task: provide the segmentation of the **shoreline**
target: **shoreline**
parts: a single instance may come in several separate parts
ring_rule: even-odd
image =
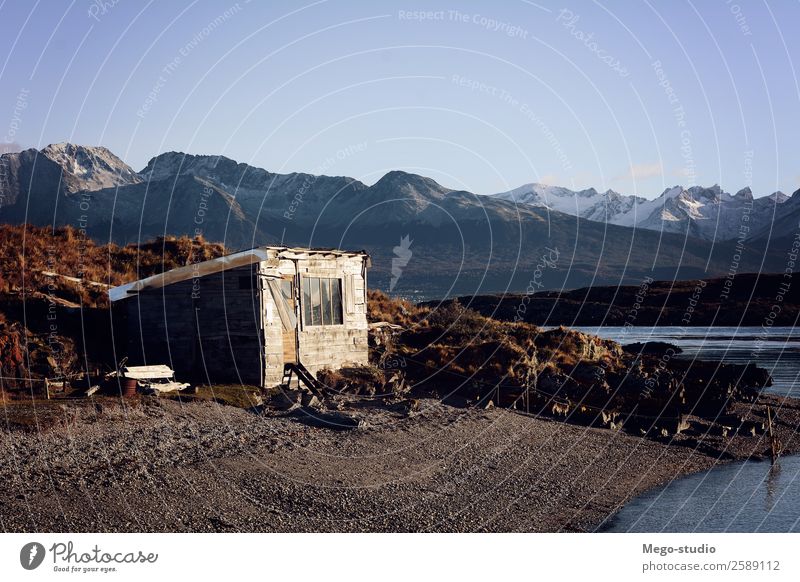
[[[694,327],[730,327],[793,326],[800,315],[800,293],[784,287],[785,282],[784,273],[740,273],[731,277],[723,276],[701,279],[676,280],[647,277],[633,284],[611,285],[596,285],[571,289],[538,290],[527,294],[520,292],[488,293],[460,297],[462,302],[485,316],[507,321],[518,319],[541,326],[595,327],[599,326]],[[450,300],[420,302],[424,305],[448,304]],[[775,303],[780,303],[781,309],[776,312]],[[526,307],[518,313],[521,304]]]
[[[257,413],[212,402],[182,402],[147,397],[126,404],[111,398],[42,404],[36,416],[42,431],[9,426],[17,402],[0,407],[0,477],[6,485],[0,493],[0,528],[4,531],[437,531],[594,531],[632,498],[669,480],[712,468],[717,463],[750,458],[768,448],[764,437],[701,438],[688,434],[673,436],[670,444],[601,428],[589,428],[543,417],[533,418],[505,409],[456,408],[432,399],[418,400],[416,409],[405,403],[352,402],[335,413],[353,421],[351,429],[320,428],[303,413],[291,417],[271,407]],[[761,396],[754,412],[783,401],[776,428],[790,455],[800,450],[794,427],[800,426],[800,400]],[[728,445],[723,459],[716,459],[723,443]]]

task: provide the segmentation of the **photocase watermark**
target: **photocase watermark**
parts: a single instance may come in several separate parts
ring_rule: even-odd
[[[89,4],[88,17],[92,18],[98,22],[100,22],[102,16],[104,16],[110,12],[113,8],[121,2],[121,0],[94,0]]]
[[[87,253],[85,252],[89,242],[88,227],[89,219],[87,213],[91,206],[91,193],[87,192],[82,192],[78,203],[81,214],[78,219],[77,228],[78,226],[78,245],[79,257],[77,277],[83,278],[86,270],[86,259]]]
[[[46,342],[51,354],[52,361],[54,366],[53,373],[55,377],[62,377],[66,373],[63,367],[63,363],[64,347],[59,338],[58,311],[58,304],[55,299],[55,295],[58,290],[55,277],[49,277],[47,287]],[[59,262],[60,249],[56,247],[55,243],[51,241],[46,250],[46,260],[47,270],[52,273],[56,273]]]
[[[23,546],[20,552],[20,565],[26,570],[34,570],[40,566],[44,560],[46,552],[44,546],[37,542],[30,542]]]
[[[283,215],[286,220],[292,220],[297,210],[302,204],[305,197],[308,192],[318,180],[320,176],[328,173],[337,163],[366,150],[368,146],[368,142],[364,141],[356,144],[351,144],[337,150],[334,155],[326,157],[324,161],[317,167],[313,171],[313,173],[306,176],[298,190],[296,191]]]
[[[572,170],[573,166],[560,141],[548,125],[527,103],[520,100],[506,90],[486,83],[457,74],[452,74],[451,82],[470,91],[482,93],[496,98],[505,104],[517,110],[524,118],[533,123],[547,141],[561,164],[564,170]]]
[[[650,276],[646,276],[642,281],[634,297],[634,302],[629,309],[623,324],[622,334],[628,334],[631,328],[635,326],[638,319],[639,312],[642,308],[650,290],[650,286],[655,280]]]
[[[410,248],[413,242],[410,238],[410,235],[401,236],[400,244],[392,248],[394,255],[392,259],[391,268],[391,276],[389,290],[393,291],[402,276],[403,270],[408,264],[412,257],[413,253]]]
[[[642,281],[634,297],[634,302],[629,309],[624,321],[621,332],[623,338],[626,338],[636,324],[640,311],[644,305],[654,279],[650,276],[646,276]],[[595,380],[599,382],[605,380],[608,371],[610,367],[609,361],[603,358],[594,371]],[[624,345],[626,339],[621,339],[617,342]]]
[[[492,470],[499,468],[502,464],[504,459],[509,457],[513,458],[518,451],[517,446],[522,434],[512,433],[502,442],[489,450],[488,454],[477,462],[469,464],[462,473],[460,472],[447,481],[439,492],[445,495],[452,496],[458,494],[460,488],[479,472],[488,468]]]
[[[158,101],[160,93],[167,84],[170,78],[174,76],[185,60],[191,53],[214,33],[217,29],[243,10],[242,4],[248,4],[250,0],[246,0],[242,3],[238,2],[220,14],[201,29],[195,33],[191,40],[182,46],[174,57],[162,68],[158,78],[135,114],[143,120],[154,104]]]
[[[691,322],[695,309],[699,302],[703,292],[708,282],[704,280],[700,280],[693,290],[693,294],[689,299],[688,304],[678,327],[682,336],[686,333]],[[667,367],[672,358],[679,354],[673,347],[669,347],[663,353],[652,375],[648,377],[644,384],[644,391],[646,395],[650,393],[655,386],[661,374]]]
[[[747,187],[752,187],[753,183],[753,159],[755,154],[754,150],[750,149],[751,150],[745,150],[744,155],[743,175],[746,188]]]
[[[200,197],[194,219],[195,228],[194,229],[194,238],[199,240],[203,235],[203,225],[209,209],[208,201],[214,192],[214,188],[204,184]],[[192,263],[192,285],[191,298],[194,300],[200,298],[200,282],[201,276],[200,269],[201,257],[196,257],[193,250]],[[200,251],[202,247],[199,246],[197,250]]]
[[[20,565],[27,570],[33,570],[41,566],[49,553],[52,559],[52,568],[54,572],[73,573],[110,573],[119,571],[119,565],[148,564],[156,563],[159,557],[158,553],[138,551],[106,551],[96,544],[88,550],[78,550],[71,540],[65,543],[60,542],[54,543],[48,550],[39,542],[29,542],[22,547],[20,553]]]
[[[377,367],[386,371],[399,370],[405,369],[407,366],[407,362],[405,357],[394,354],[392,354],[383,359],[379,362]]]
[[[796,232],[791,245],[787,253],[787,259],[786,266],[783,273],[783,279],[780,283],[769,312],[762,323],[761,330],[755,341],[754,353],[758,353],[764,348],[764,344],[769,336],[769,331],[782,310],[782,307],[785,296],[789,291],[791,287],[792,279],[800,254],[800,232]]]
[[[745,249],[745,243],[750,231],[749,223],[751,214],[753,209],[753,200],[744,203],[742,215],[740,219],[740,223],[736,238],[736,243],[728,272],[725,277],[725,281],[720,295],[721,299],[728,299],[734,279],[739,270],[742,254]]]
[[[651,64],[659,85],[664,91],[672,108],[673,115],[677,126],[680,131],[680,148],[681,156],[684,161],[684,172],[689,186],[695,185],[697,178],[697,169],[693,154],[692,133],[687,125],[686,117],[686,113],[683,106],[666,73],[660,60],[655,60]]]
[[[732,0],[726,0],[726,4],[729,8],[730,13],[732,14],[741,33],[745,36],[752,36],[752,32],[740,5]]]
[[[501,33],[509,37],[527,39],[529,34],[528,30],[517,25],[480,14],[463,12],[453,9],[448,10],[398,10],[398,20],[422,22],[427,21],[445,21],[470,24],[483,28],[491,32]]]
[[[557,268],[560,253],[557,247],[553,248],[545,247],[545,251],[540,257],[534,269],[533,274],[526,288],[522,298],[515,310],[513,322],[521,322],[525,320],[525,315],[532,296],[539,290],[544,290],[544,284],[542,279],[546,270]]]
[[[557,14],[556,18],[556,22],[560,23],[575,39],[579,41],[603,63],[620,76],[624,78],[628,77],[630,73],[620,60],[611,54],[596,41],[594,32],[587,32],[577,27],[581,16],[566,8],[562,8]]]
[[[723,284],[723,288],[720,294],[720,299],[728,299],[735,277],[739,270],[742,255],[745,249],[745,242],[749,235],[751,230],[749,225],[752,212],[754,208],[754,202],[752,198],[744,202],[739,227],[737,232],[736,241],[731,262]],[[754,150],[747,150],[745,153],[744,174],[747,188],[752,185],[752,159],[754,154]]]
[[[0,210],[5,206],[6,198],[6,193],[10,188],[10,171],[8,161],[4,158],[0,156]]]
[[[25,88],[21,88],[16,97],[15,104],[12,115],[12,117],[3,140],[4,144],[10,144],[14,142],[22,122],[22,115],[24,111],[28,106],[28,99],[30,94],[30,90]]]

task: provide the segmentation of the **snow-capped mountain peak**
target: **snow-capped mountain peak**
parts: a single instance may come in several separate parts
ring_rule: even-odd
[[[60,166],[63,172],[64,180],[68,191],[76,191],[81,190],[92,191],[142,182],[141,177],[131,168],[105,147],[84,146],[67,143],[58,143],[49,145],[42,149],[40,153]]]
[[[497,198],[550,209],[587,219],[619,225],[686,234],[709,240],[723,240],[736,238],[740,232],[745,211],[749,227],[753,233],[772,220],[775,205],[785,203],[789,198],[780,191],[766,197],[755,199],[749,186],[732,195],[726,192],[717,184],[709,187],[695,186],[685,188],[679,185],[667,189],[657,198],[650,200],[636,196],[626,195],[610,190],[602,193],[593,188],[576,191],[567,188],[533,183],[505,192],[492,195]]]
[[[598,192],[594,187],[578,191],[574,191],[567,188],[536,183],[531,183],[507,192],[493,195],[497,198],[523,204],[547,208],[551,210],[565,213],[599,221],[605,221],[618,214],[628,212],[637,205],[645,201],[641,198],[624,196],[610,189],[605,192]]]

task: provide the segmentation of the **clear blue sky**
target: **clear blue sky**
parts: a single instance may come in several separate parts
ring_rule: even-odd
[[[71,2],[7,0],[0,5],[0,139],[33,148],[60,141],[106,146],[138,170],[155,154],[171,150],[224,155],[278,172],[303,171],[352,176],[371,184],[391,168],[429,175],[447,186],[486,194],[537,181],[575,187],[611,188],[652,198],[672,184],[719,184],[730,192],[750,184],[756,196],[800,188],[800,88],[799,2],[702,1],[596,2],[360,2],[331,0],[315,2],[149,2],[130,0],[78,0]]]

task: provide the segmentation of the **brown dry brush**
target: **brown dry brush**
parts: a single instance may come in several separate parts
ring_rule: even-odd
[[[317,376],[328,394],[344,394],[371,397],[381,397],[402,398],[408,395],[409,388],[404,375],[399,370],[388,370],[372,364],[364,366],[350,366],[335,370],[321,370]]]
[[[3,322],[0,326],[0,373],[5,377],[29,377],[40,378],[75,373],[88,363],[90,368],[113,368],[109,318],[110,306],[105,286],[91,285],[89,281],[114,286],[194,263],[222,256],[227,252],[223,244],[206,242],[202,237],[195,238],[166,236],[138,245],[97,244],[72,226],[52,228],[23,225],[0,225],[0,314]],[[46,275],[42,271],[82,279],[83,283]],[[18,365],[15,355],[21,351],[23,365]],[[55,330],[50,325],[54,320],[57,324]],[[23,325],[23,317],[28,324],[27,329]]]
[[[769,373],[758,367],[665,358],[655,354],[628,353],[615,342],[562,327],[547,330],[522,322],[502,322],[485,317],[454,300],[435,310],[395,302],[382,294],[371,294],[378,304],[369,310],[371,320],[384,315],[391,323],[404,322],[406,327],[392,343],[382,342],[372,360],[402,362],[399,367],[413,387],[445,395],[459,394],[472,403],[485,402],[490,398],[497,404],[520,408],[522,401],[533,412],[562,416],[576,422],[616,428],[624,425],[629,429],[650,434],[675,431],[684,415],[691,414],[715,421],[723,417],[735,402],[754,400],[759,390],[770,383]]]
[[[18,383],[13,379],[23,377],[28,373],[25,366],[24,349],[23,351],[24,339],[24,334],[20,325],[12,322],[5,321],[4,317],[0,314],[0,377],[0,386],[4,391],[8,388],[19,388]]]
[[[416,306],[407,300],[390,298],[386,293],[378,290],[369,290],[368,294],[367,317],[369,322],[385,322],[406,327],[410,327],[422,320],[421,315],[428,312],[428,310]]]
[[[0,293],[15,295],[40,293],[53,296],[88,307],[108,307],[108,299],[103,287],[78,284],[65,279],[43,275],[42,271],[55,272],[59,274],[114,286],[163,272],[171,269],[222,256],[226,251],[222,244],[206,242],[202,237],[195,238],[167,236],[143,243],[122,246],[112,243],[100,245],[82,235],[78,229],[68,226],[53,229],[28,225],[1,225],[0,233]]]

